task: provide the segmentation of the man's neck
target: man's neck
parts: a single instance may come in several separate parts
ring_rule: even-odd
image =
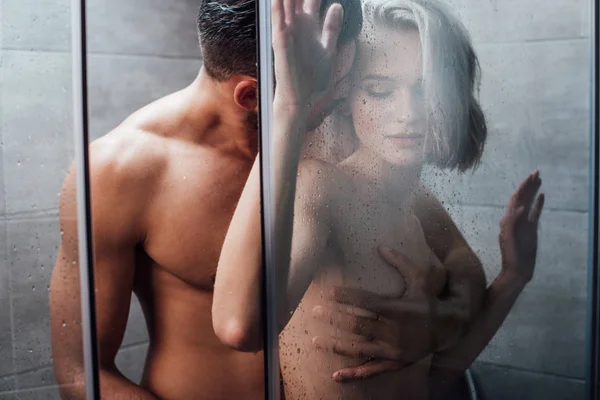
[[[249,119],[251,115],[235,103],[233,96],[235,83],[230,81],[222,82],[217,81],[210,77],[202,67],[195,81],[186,90],[185,118],[191,132],[190,140],[207,145],[229,154],[242,156],[254,160],[258,150],[258,129]]]

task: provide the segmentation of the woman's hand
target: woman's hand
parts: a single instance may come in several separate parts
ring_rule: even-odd
[[[502,267],[501,274],[509,280],[517,282],[523,286],[529,282],[533,276],[536,259],[538,240],[538,223],[544,204],[545,197],[543,193],[537,195],[542,183],[539,173],[536,169],[519,186],[510,199],[505,213],[500,223],[499,243],[502,256]]]
[[[334,56],[337,48],[337,42],[343,20],[343,7],[339,4],[333,4],[325,13],[323,26],[319,13],[321,0],[274,0],[272,6],[272,32],[276,85],[274,103],[276,107],[290,108],[294,110],[303,109],[311,105],[314,95],[325,90],[329,86],[333,69]]]

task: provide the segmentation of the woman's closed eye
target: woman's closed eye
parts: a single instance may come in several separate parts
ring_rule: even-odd
[[[364,89],[370,97],[378,98],[382,99],[391,96],[395,90],[388,85],[383,85],[379,83],[368,83],[364,85]]]

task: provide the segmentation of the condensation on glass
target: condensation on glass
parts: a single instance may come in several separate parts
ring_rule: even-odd
[[[303,125],[302,142],[278,130],[278,117],[285,114],[277,104],[277,88],[269,127],[263,129],[263,196],[267,199],[265,227],[292,235],[291,245],[280,237],[267,236],[267,281],[286,286],[269,290],[272,338],[278,337],[279,370],[286,399],[322,398],[365,399],[428,398],[432,393],[467,398],[584,398],[586,391],[586,335],[588,311],[588,232],[590,183],[592,2],[557,0],[546,3],[402,0],[364,0],[357,9],[352,0],[346,0],[342,32],[332,61],[329,87],[306,98]],[[285,202],[290,192],[278,175],[296,176],[295,201]],[[319,58],[312,53],[310,61],[294,60],[299,70],[312,71]],[[277,226],[286,213],[294,227]],[[351,33],[361,9],[363,26]],[[290,265],[276,254],[290,252]],[[279,22],[279,14],[272,14],[273,25]],[[300,154],[296,172],[293,156]]]
[[[54,350],[52,344],[72,336],[81,337],[81,310],[77,254],[77,240],[72,231],[66,232],[59,222],[59,208],[63,209],[63,220],[67,225],[76,220],[75,187],[66,189],[68,200],[59,203],[64,178],[75,155],[72,98],[72,64],[69,4],[35,4],[31,2],[3,1],[0,5],[0,157],[2,170],[0,208],[2,214],[0,232],[0,249],[3,261],[0,265],[0,365],[0,398],[58,399],[62,384],[75,384],[73,376],[65,374],[57,381],[53,371],[65,362],[65,354]],[[68,294],[72,298],[69,309],[58,306],[53,289],[58,286],[68,286],[74,289]],[[84,357],[79,353],[70,358],[73,364],[82,367]]]

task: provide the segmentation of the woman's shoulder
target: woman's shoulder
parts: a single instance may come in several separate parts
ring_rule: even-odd
[[[321,180],[333,178],[341,174],[341,170],[335,165],[323,160],[315,158],[309,158],[301,160],[298,170],[299,172],[298,178],[307,177],[316,179]]]
[[[341,169],[335,165],[319,159],[305,159],[300,162],[298,172],[297,190],[305,195],[315,195],[323,200],[333,201],[338,197],[337,194],[342,193],[349,183],[348,175]]]

